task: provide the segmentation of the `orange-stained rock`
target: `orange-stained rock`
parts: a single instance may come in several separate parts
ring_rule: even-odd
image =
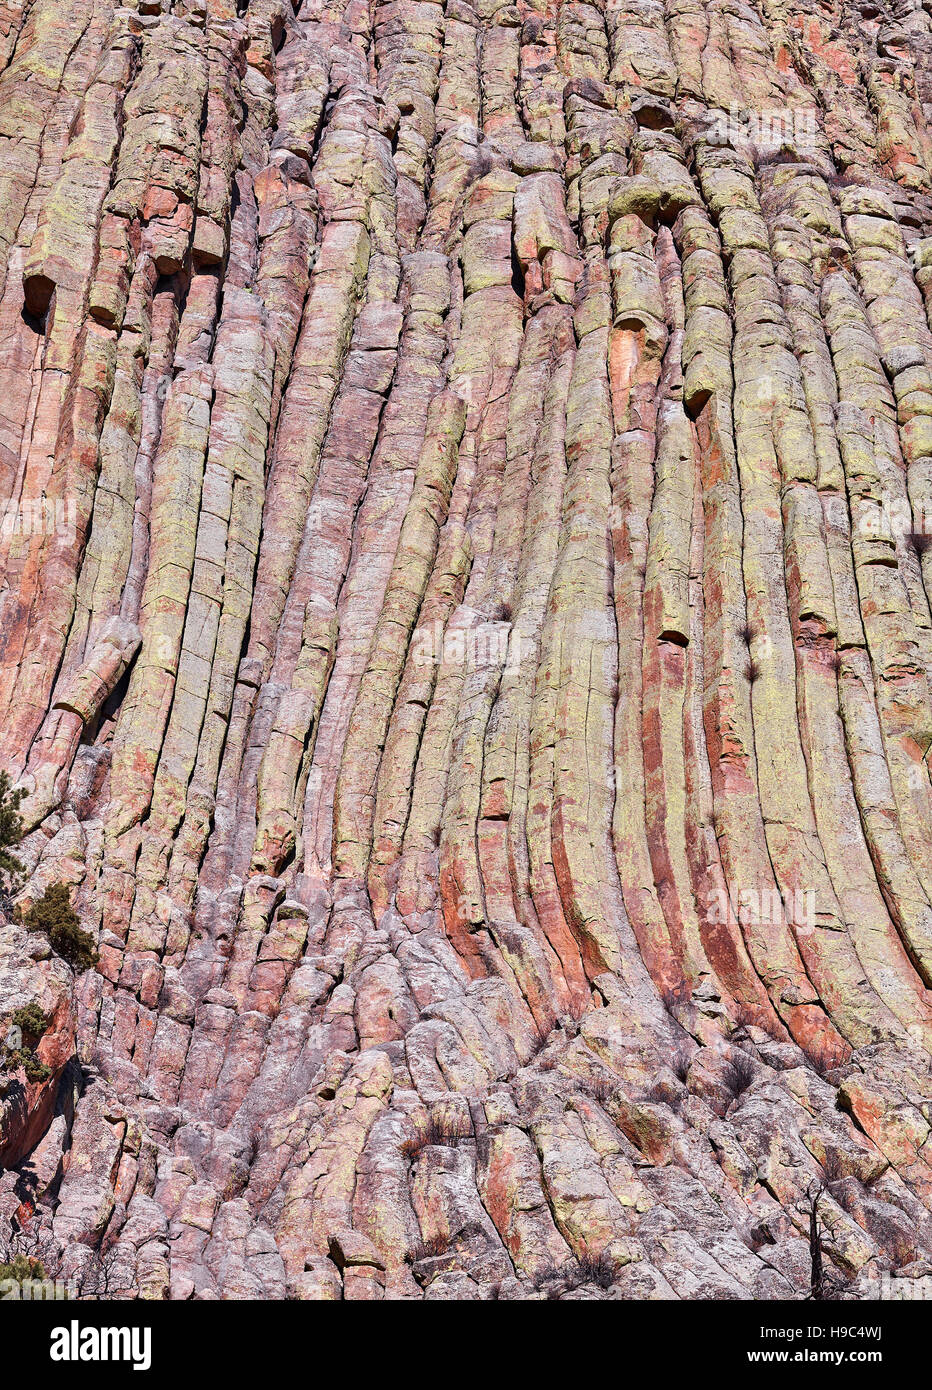
[[[23,795],[22,882],[0,884],[0,1261],[40,1240],[50,1272],[154,1299],[805,1299],[811,1292],[806,1202],[819,1183],[824,1265],[854,1299],[886,1271],[909,1279],[932,1263],[932,184],[926,10],[798,0],[478,4],[471,0],[35,0],[0,5],[0,761]],[[63,883],[99,959],[78,975],[18,914]],[[15,1015],[34,1003],[46,1024],[24,1054],[6,1040]]]

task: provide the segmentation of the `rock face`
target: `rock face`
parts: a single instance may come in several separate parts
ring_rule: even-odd
[[[932,332],[932,17],[919,0],[445,0],[6,0],[0,11],[0,762],[24,793],[23,908],[63,881],[101,959],[79,977],[12,920],[0,920],[0,1023],[34,1000],[48,1017],[42,1080],[14,1079],[0,1099],[0,1226],[13,1244],[34,1238],[66,1277],[106,1261],[109,1290],[150,1298],[802,1298],[810,1292],[809,1210],[816,1194],[831,1288],[857,1298],[886,1270],[908,1280],[932,1269]]]

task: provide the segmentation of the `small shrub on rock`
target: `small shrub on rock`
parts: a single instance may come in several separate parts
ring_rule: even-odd
[[[23,822],[18,813],[23,795],[21,790],[16,791],[12,790],[8,774],[0,771],[0,886],[8,891],[15,887],[23,870],[23,864],[10,852],[20,841],[23,833]]]
[[[52,1074],[51,1068],[41,1061],[33,1048],[48,1027],[48,1020],[39,1006],[34,1002],[14,1011],[10,1019],[9,1029],[6,1033],[6,1047],[0,1047],[0,1070],[8,1074],[23,1068],[28,1082],[37,1083],[47,1080]]]
[[[24,1284],[31,1281],[44,1281],[46,1277],[46,1272],[40,1260],[17,1253],[9,1262],[0,1262],[0,1281],[12,1280],[19,1284]]]
[[[45,1032],[48,1026],[48,1019],[37,1003],[33,1002],[28,1005],[14,1011],[11,1017],[11,1023],[20,1029],[24,1037],[38,1040]]]
[[[435,1235],[420,1242],[410,1251],[405,1256],[405,1263],[414,1264],[427,1259],[440,1257],[448,1252],[451,1243],[448,1238],[441,1235]]]
[[[400,1149],[408,1159],[414,1159],[428,1146],[457,1147],[460,1142],[468,1138],[469,1134],[461,1125],[458,1117],[431,1113],[415,1122],[413,1137],[406,1139]]]
[[[19,1066],[23,1067],[28,1081],[32,1083],[39,1083],[48,1079],[52,1074],[51,1068],[40,1060],[35,1052],[27,1048],[23,1048],[11,1053],[7,1064],[10,1070],[16,1070]]]
[[[737,1099],[750,1088],[755,1078],[755,1070],[754,1063],[745,1054],[737,1053],[728,1061],[723,1073],[722,1082],[733,1099]]]
[[[578,1259],[579,1280],[577,1288],[590,1283],[603,1290],[609,1290],[617,1280],[618,1274],[615,1264],[608,1254],[603,1252],[600,1256],[596,1256],[586,1253]]]
[[[99,958],[93,938],[81,928],[78,916],[72,907],[68,887],[63,882],[49,885],[41,898],[36,901],[25,915],[24,924],[28,930],[45,932],[54,951],[69,963],[76,971],[81,972],[94,966]]]

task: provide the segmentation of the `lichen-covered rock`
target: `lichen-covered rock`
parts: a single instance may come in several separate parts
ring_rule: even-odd
[[[241,0],[0,6],[0,766],[20,792],[22,876],[0,883],[0,1256],[40,1244],[46,1266],[91,1292],[150,1299],[802,1299],[811,1293],[808,1208],[817,1184],[824,1264],[838,1296],[860,1298],[885,1271],[907,1283],[932,1262],[932,202],[927,10],[917,6],[710,1]],[[98,959],[76,973],[27,910],[61,884]]]

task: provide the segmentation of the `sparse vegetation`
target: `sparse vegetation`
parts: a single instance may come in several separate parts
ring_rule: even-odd
[[[42,897],[33,904],[23,918],[27,930],[44,932],[48,937],[53,950],[70,964],[76,971],[81,972],[94,966],[99,958],[95,944],[90,934],[81,928],[80,919],[72,907],[68,887],[63,883],[55,883],[48,887]]]
[[[586,1253],[578,1259],[579,1281],[576,1288],[590,1283],[601,1289],[606,1290],[612,1287],[617,1280],[618,1272],[615,1263],[606,1252],[596,1256]]]
[[[405,1262],[412,1265],[424,1259],[435,1258],[446,1254],[450,1247],[450,1242],[445,1236],[436,1235],[422,1241],[406,1254]]]
[[[7,1074],[23,1069],[29,1083],[39,1083],[48,1079],[52,1074],[51,1068],[40,1060],[34,1049],[48,1025],[48,1020],[37,1004],[31,1003],[13,1012],[8,1025],[18,1031],[20,1046],[10,1046],[0,1049],[0,1068]]]
[[[11,1023],[20,1029],[25,1039],[39,1040],[48,1027],[48,1019],[39,1006],[34,1002],[17,1010],[11,1015]]]
[[[528,1060],[528,1064],[538,1058],[542,1052],[546,1049],[552,1038],[553,1034],[538,1028],[536,1032],[535,1040]]]
[[[810,1200],[809,1217],[810,1281],[810,1291],[808,1298],[814,1301],[833,1301],[837,1299],[840,1288],[838,1280],[826,1270],[823,1257],[822,1230],[818,1207],[819,1201],[825,1190],[821,1183],[810,1184],[808,1195]]]
[[[22,839],[23,823],[18,811],[24,794],[21,790],[13,790],[7,773],[0,771],[0,888],[6,897],[16,889],[24,868],[23,864],[11,851]]]
[[[42,1282],[54,1281],[58,1287],[54,1297],[68,1299],[91,1299],[124,1298],[137,1293],[130,1283],[134,1266],[128,1265],[119,1248],[112,1246],[104,1252],[83,1249],[83,1258],[78,1262],[66,1257],[66,1248],[57,1241],[48,1228],[37,1221],[32,1221],[6,1238],[0,1248],[0,1277],[15,1278],[19,1283],[31,1280]]]
[[[681,1045],[675,1049],[670,1060],[670,1067],[674,1074],[681,1083],[685,1084],[688,1078],[691,1062],[691,1054],[685,1046]]]
[[[838,1059],[830,1048],[824,1045],[820,1048],[812,1047],[808,1050],[807,1060],[810,1067],[817,1075],[824,1079],[838,1066]]]
[[[15,1254],[10,1261],[0,1263],[0,1282],[12,1280],[19,1284],[24,1284],[31,1281],[41,1282],[47,1278],[43,1264],[39,1259],[20,1254]]]
[[[594,1285],[601,1290],[609,1290],[618,1279],[618,1268],[606,1251],[597,1256],[587,1252],[559,1268],[549,1268],[534,1279],[534,1289],[544,1294],[546,1301],[560,1301],[565,1294],[588,1285]]]
[[[615,1096],[616,1087],[609,1077],[603,1075],[590,1080],[587,1084],[587,1089],[589,1093],[598,1103],[603,1108]]]
[[[750,1058],[738,1051],[727,1063],[722,1075],[722,1082],[733,1099],[737,1099],[752,1086],[755,1075],[755,1067]]]
[[[31,1083],[40,1083],[48,1079],[52,1074],[51,1068],[40,1060],[35,1052],[27,1048],[21,1048],[9,1054],[5,1066],[9,1071],[14,1071],[20,1067],[24,1070],[27,1080]]]
[[[469,1133],[465,1131],[457,1117],[430,1113],[414,1123],[414,1134],[402,1144],[402,1152],[408,1159],[414,1159],[426,1148],[432,1146],[457,1147],[461,1141],[469,1137]]]

